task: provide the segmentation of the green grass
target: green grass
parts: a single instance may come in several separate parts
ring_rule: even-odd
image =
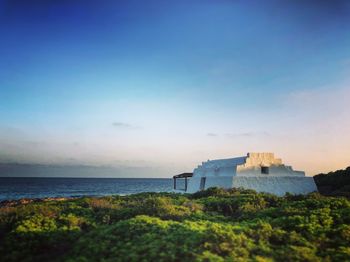
[[[35,202],[29,204],[0,208],[0,261],[6,261],[350,261],[350,201],[342,197],[328,197],[315,193],[304,196],[287,195],[282,197],[245,190],[232,189],[228,191],[213,188],[191,195],[185,195],[166,193],[145,193],[126,196],[114,196],[98,198],[85,198],[63,201]]]

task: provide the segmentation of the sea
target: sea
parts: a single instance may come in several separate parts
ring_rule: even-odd
[[[173,188],[173,183],[172,179],[151,178],[56,178],[28,177],[24,178],[16,177],[9,178],[9,177],[0,178],[0,201],[9,200],[15,200],[25,198],[29,198],[66,197],[95,196],[118,195],[126,195],[144,192],[171,192]]]

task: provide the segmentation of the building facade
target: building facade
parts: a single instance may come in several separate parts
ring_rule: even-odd
[[[275,158],[273,153],[249,153],[245,156],[227,159],[209,160],[200,165],[194,169],[192,177],[188,178],[188,183],[186,177],[186,193],[192,193],[212,187],[233,188],[240,188],[253,189],[259,192],[266,192],[278,195],[283,195],[288,192],[294,194],[306,194],[317,190],[313,177],[307,177],[303,171],[294,171],[291,166],[284,165],[281,159]]]

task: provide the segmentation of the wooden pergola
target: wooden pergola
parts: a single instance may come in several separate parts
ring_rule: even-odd
[[[192,177],[193,175],[193,173],[184,173],[176,175],[173,176],[174,186],[174,190],[178,189],[176,187],[176,180],[179,179],[185,179],[185,187],[184,191],[187,191],[187,178]]]

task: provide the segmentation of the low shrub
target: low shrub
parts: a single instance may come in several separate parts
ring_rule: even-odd
[[[0,261],[188,261],[350,261],[350,200],[340,197],[328,197],[317,194],[302,196],[288,195],[281,197],[249,190],[235,189],[228,190],[212,188],[192,195],[165,193],[145,193],[126,196],[116,196],[97,198],[78,198],[65,201],[35,202],[14,206],[4,206],[0,208]]]

